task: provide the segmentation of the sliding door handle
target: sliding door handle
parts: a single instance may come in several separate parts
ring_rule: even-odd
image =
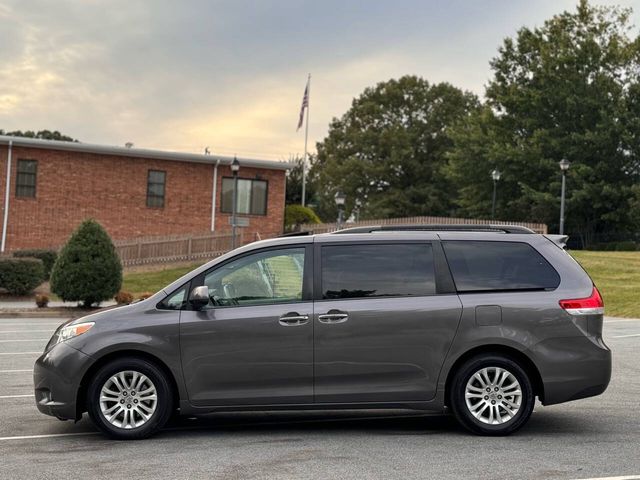
[[[306,324],[309,320],[309,315],[301,315],[296,312],[290,312],[280,317],[279,323],[284,326],[297,326]]]
[[[318,317],[319,322],[327,324],[334,324],[346,322],[348,319],[348,315],[346,312],[334,311],[330,311],[325,314],[320,314]]]

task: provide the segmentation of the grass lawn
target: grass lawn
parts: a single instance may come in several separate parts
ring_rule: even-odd
[[[606,315],[625,317],[640,318],[640,252],[618,252],[572,251],[571,255],[583,266],[595,282],[604,298]],[[148,272],[134,272],[125,274],[122,289],[132,293],[136,296],[144,292],[154,293],[199,265],[193,265]]]
[[[131,293],[136,297],[145,292],[154,293],[166,286],[183,275],[199,266],[201,264],[194,264],[185,266],[175,267],[145,272],[138,272],[124,273],[122,290]]]
[[[597,286],[603,297],[605,304],[605,314],[612,316],[640,318],[640,252],[611,252],[589,251],[570,251],[571,255],[578,261],[589,274]]]

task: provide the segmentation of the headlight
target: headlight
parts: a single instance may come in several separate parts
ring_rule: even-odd
[[[94,322],[84,322],[65,326],[59,329],[54,335],[47,346],[47,350],[51,348],[57,344],[65,341],[72,338],[80,335],[88,331],[94,324]]]

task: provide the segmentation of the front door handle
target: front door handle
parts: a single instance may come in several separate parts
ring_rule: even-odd
[[[330,324],[336,324],[346,322],[348,319],[348,315],[346,312],[342,312],[337,310],[332,310],[324,314],[319,314],[318,319],[321,323]]]
[[[280,317],[279,323],[284,326],[297,326],[306,324],[309,320],[309,315],[301,315],[296,312],[289,312]]]

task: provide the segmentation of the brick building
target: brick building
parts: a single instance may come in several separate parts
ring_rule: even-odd
[[[26,248],[54,247],[62,245],[82,220],[91,217],[100,222],[114,239],[210,232],[229,232],[233,193],[232,173],[229,166],[234,158],[204,155],[0,136],[0,190],[2,250],[7,251]],[[289,164],[265,160],[239,158],[238,215],[248,219],[249,225],[244,228],[244,239],[274,235],[282,232],[285,201],[285,174]]]

